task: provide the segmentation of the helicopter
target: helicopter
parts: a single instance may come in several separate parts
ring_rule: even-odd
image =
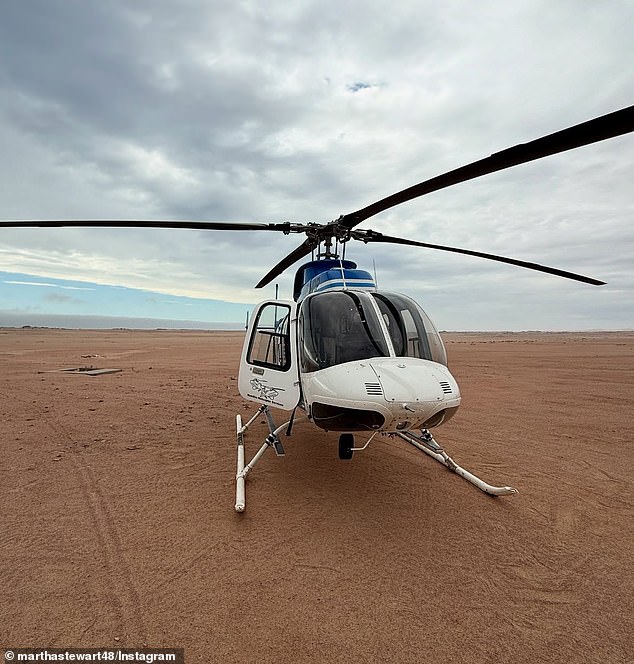
[[[199,221],[75,220],[0,221],[0,227],[142,227],[305,234],[306,240],[278,262],[255,286],[262,289],[299,260],[312,257],[296,271],[291,299],[267,299],[256,306],[248,323],[240,361],[238,388],[242,397],[259,405],[258,410],[244,425],[240,413],[236,417],[237,466],[235,510],[240,513],[246,509],[245,480],[269,447],[280,457],[285,453],[280,434],[290,436],[295,423],[306,419],[321,430],[339,432],[339,459],[350,460],[355,452],[365,450],[376,435],[398,437],[423,452],[489,495],[501,496],[519,493],[514,487],[490,485],[457,464],[429,432],[454,417],[461,403],[460,387],[448,368],[446,348],[437,329],[420,305],[406,295],[379,289],[372,274],[344,256],[348,241],[404,245],[456,253],[496,261],[592,285],[605,285],[603,281],[565,270],[503,256],[391,236],[357,226],[369,218],[406,201],[498,171],[628,133],[634,131],[634,105],[502,151],[407,188],[328,223],[250,223]],[[264,415],[269,431],[252,459],[246,464],[244,436],[253,423]],[[271,408],[291,413],[281,426],[275,423]],[[355,434],[371,434],[363,446],[355,447]]]

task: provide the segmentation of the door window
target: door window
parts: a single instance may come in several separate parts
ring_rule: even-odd
[[[264,305],[260,310],[253,329],[252,336],[247,358],[248,363],[287,372],[291,365],[289,326],[290,314],[290,307],[286,305],[272,304]]]

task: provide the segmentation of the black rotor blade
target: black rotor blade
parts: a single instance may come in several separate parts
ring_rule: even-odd
[[[350,229],[367,219],[394,206],[435,191],[472,179],[521,164],[634,131],[634,105],[554,133],[527,143],[520,144],[400,191],[355,212],[343,215],[339,222]]]
[[[29,227],[46,227],[50,228],[65,227],[136,228],[157,228],[203,230],[226,230],[231,231],[252,230],[261,230],[289,232],[290,224],[286,223],[251,223],[190,221],[176,220],[170,221],[142,220],[19,220],[12,221],[0,221],[0,227],[24,228]]]
[[[389,236],[371,231],[357,238],[365,242],[380,242],[412,246],[435,249],[450,252],[478,257],[522,267],[594,285],[604,285],[606,282],[601,281],[571,272],[534,263],[492,254],[452,247],[421,242]]]
[[[308,238],[292,252],[286,256],[275,266],[256,284],[255,288],[261,288],[267,285],[289,267],[297,261],[311,253],[315,246],[315,242]]]
[[[15,228],[34,228],[39,227],[48,228],[71,227],[126,228],[152,228],[241,231],[245,230],[252,231],[256,230],[279,231],[289,234],[292,229],[290,223],[253,223],[219,222],[178,221],[134,220],[12,220],[7,221],[0,221],[0,227]],[[288,267],[311,252],[316,244],[307,238],[298,248],[283,259],[261,279],[255,288],[260,288],[268,284]]]

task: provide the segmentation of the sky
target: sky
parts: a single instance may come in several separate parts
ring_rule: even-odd
[[[502,150],[633,104],[632,32],[634,4],[629,0],[600,3],[581,0],[447,1],[208,1],[29,0],[2,3],[0,17],[0,219],[178,219],[246,222],[327,222],[409,186]],[[388,210],[360,225],[386,234],[514,257],[584,274],[609,282],[601,288],[471,257],[403,246],[349,244],[346,257],[377,274],[379,287],[412,295],[443,330],[569,330],[634,328],[634,133],[456,185]],[[277,233],[70,228],[72,229],[0,229],[0,324],[35,324],[53,316],[133,319],[241,324],[252,304],[275,295],[275,285],[253,289],[260,278],[304,237]],[[281,296],[289,298],[295,266],[275,281]]]

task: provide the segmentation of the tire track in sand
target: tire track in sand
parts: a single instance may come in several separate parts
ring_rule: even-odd
[[[147,631],[144,621],[142,607],[124,551],[117,527],[113,517],[109,502],[101,490],[93,470],[82,457],[80,452],[69,456],[78,480],[78,485],[88,509],[109,583],[105,584],[105,590],[117,619],[119,630],[118,638],[121,639],[122,645],[139,647],[147,645]]]
[[[98,550],[107,578],[99,580],[106,598],[114,616],[117,632],[116,636],[124,646],[144,646],[147,642],[147,633],[141,604],[124,551],[109,501],[100,489],[98,480],[89,464],[83,456],[80,449],[73,449],[77,441],[57,418],[47,413],[42,418],[54,433],[59,442],[65,441],[64,449],[65,457],[70,463],[77,479],[77,484],[84,503],[87,506]]]

